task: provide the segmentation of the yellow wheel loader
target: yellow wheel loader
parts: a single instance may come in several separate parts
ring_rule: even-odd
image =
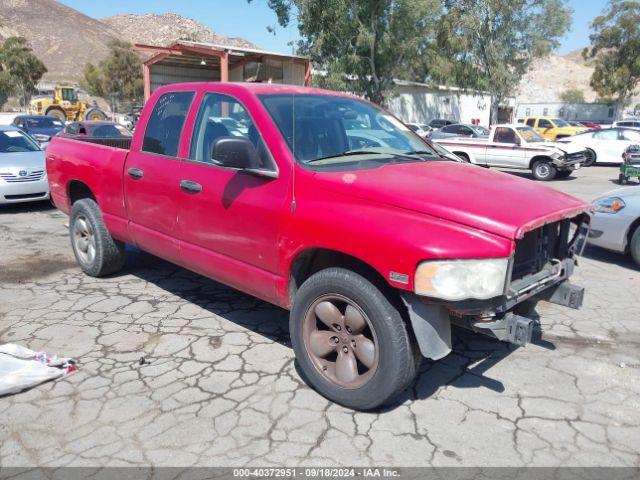
[[[92,106],[85,102],[79,101],[76,89],[72,87],[55,86],[53,98],[47,97],[34,98],[30,103],[29,114],[48,115],[63,121],[96,120],[104,120],[108,117],[96,106]]]

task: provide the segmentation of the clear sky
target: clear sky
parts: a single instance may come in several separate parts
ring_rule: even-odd
[[[275,14],[269,9],[265,0],[255,0],[250,4],[243,0],[94,0],[62,0],[61,2],[90,16],[96,18],[126,13],[144,14],[172,12],[198,20],[222,35],[241,37],[264,49],[288,54],[292,50],[288,43],[298,38],[297,29],[294,25],[286,29],[278,27],[275,35],[267,31],[267,27],[277,24]],[[574,11],[572,28],[565,38],[558,52],[563,54],[588,45],[589,23],[606,7],[606,0],[568,0]]]

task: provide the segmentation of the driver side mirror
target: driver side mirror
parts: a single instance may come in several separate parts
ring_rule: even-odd
[[[245,138],[241,137],[220,137],[214,143],[212,149],[212,159],[214,163],[227,168],[232,168],[244,170],[251,169],[259,169],[261,161],[258,153],[252,142]]]

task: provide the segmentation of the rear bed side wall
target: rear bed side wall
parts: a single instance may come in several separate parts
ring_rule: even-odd
[[[124,241],[130,241],[127,226],[126,213],[124,208],[122,174],[125,161],[128,151],[109,147],[61,138],[54,138],[47,149],[47,168],[53,201],[58,208],[66,213],[70,213],[71,203],[69,196],[69,190],[73,182],[79,182],[87,187],[92,193],[102,212],[105,225],[115,238]]]

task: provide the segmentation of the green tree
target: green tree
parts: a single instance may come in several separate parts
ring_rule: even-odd
[[[46,67],[40,59],[34,54],[32,49],[26,39],[22,37],[9,37],[4,42],[0,48],[0,107],[10,95],[18,95],[22,107],[27,106],[32,95],[36,90],[36,86],[38,82],[47,71]]]
[[[327,88],[346,90],[363,95],[375,102],[384,104],[394,90],[394,78],[407,79],[411,74],[410,66],[416,58],[425,53],[434,36],[436,23],[441,13],[441,0],[269,0],[269,4],[276,13],[281,26],[288,26],[295,14],[302,39],[298,46],[300,53],[308,55],[322,74],[315,76],[314,83]]]
[[[114,40],[109,43],[109,55],[96,66],[91,63],[87,63],[84,68],[84,77],[83,86],[90,94],[108,99],[111,104],[112,111],[116,111],[120,102],[130,102],[139,101],[143,96],[142,62],[137,54],[131,51],[129,43],[118,40]]]
[[[575,88],[571,88],[566,90],[560,94],[560,101],[567,103],[584,103],[585,101],[584,93],[582,90]]]
[[[607,9],[591,23],[592,33],[590,37],[591,46],[583,51],[584,59],[595,59],[594,71],[591,78],[591,85],[600,97],[612,99],[617,105],[618,110],[622,109],[627,104],[640,82],[640,1],[610,0]]]
[[[566,0],[446,0],[444,4],[446,12],[439,26],[437,48],[439,68],[433,70],[432,78],[464,88],[488,91],[491,97],[491,123],[497,120],[498,106],[508,96],[512,94],[534,59],[546,55],[559,44],[559,40],[569,27],[571,18],[571,11],[566,5]]]

